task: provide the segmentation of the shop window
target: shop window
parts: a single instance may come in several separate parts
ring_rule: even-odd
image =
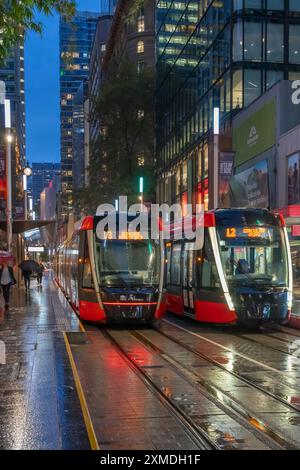
[[[300,43],[299,39],[300,35],[300,25],[290,25],[289,28],[289,62],[292,63],[299,64],[300,62]]]
[[[284,29],[283,24],[267,23],[267,32],[266,55],[266,60],[269,62],[279,62],[279,63],[283,62],[284,50]],[[299,39],[298,42],[299,44]]]
[[[242,108],[243,104],[243,88],[242,71],[238,70],[233,73],[233,79],[232,100],[232,107],[233,109]]]
[[[244,26],[245,32],[244,37],[245,35],[244,46],[244,60],[251,61],[261,61],[262,57],[262,27],[260,22],[256,23],[257,22],[245,22]]]
[[[261,71],[259,70],[253,70],[249,69],[244,71],[244,105],[245,107],[252,103],[255,99],[261,95]]]
[[[187,180],[188,176],[187,175],[188,172],[187,167],[188,165],[186,160],[184,163],[183,161],[182,171],[182,190],[186,190],[187,189],[187,185],[188,181]]]

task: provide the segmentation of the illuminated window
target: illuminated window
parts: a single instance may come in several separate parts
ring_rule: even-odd
[[[140,153],[137,158],[137,165],[141,167],[145,165],[145,158],[143,153]]]
[[[139,120],[140,119],[144,118],[144,110],[138,110],[137,116]]]
[[[137,46],[137,52],[138,54],[143,53],[144,53],[144,41],[138,41]]]
[[[137,22],[137,29],[139,33],[145,31],[145,25],[144,16],[139,16]]]

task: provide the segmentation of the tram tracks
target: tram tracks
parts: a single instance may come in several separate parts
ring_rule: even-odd
[[[288,441],[279,430],[274,430],[270,425],[258,416],[248,411],[236,400],[229,396],[219,387],[212,384],[184,364],[173,357],[163,348],[158,347],[143,331],[126,331],[127,340],[113,331],[106,330],[105,333],[121,353],[126,361],[141,377],[144,382],[176,415],[194,438],[198,439],[200,446],[204,444],[213,449],[224,448],[240,448],[239,439],[228,433],[228,441],[219,445],[215,437],[205,431],[205,426],[201,428],[192,414],[188,413],[189,409],[180,407],[165,390],[154,373],[151,366],[139,363],[139,358],[134,356],[132,342],[133,338],[164,363],[163,367],[167,367],[183,380],[183,387],[193,387],[197,392],[199,401],[208,400],[218,408],[220,413],[224,413],[236,423],[236,436],[246,431],[251,434],[267,448],[274,449],[297,449],[296,444]],[[181,348],[188,349],[173,338],[166,338]],[[156,331],[160,337],[167,337],[160,331]]]
[[[257,390],[288,407],[292,411],[300,413],[300,399],[298,403],[290,403],[289,398],[295,394],[292,391],[292,387],[290,383],[286,383],[286,387],[290,387],[291,392],[289,395],[285,393],[276,392],[276,394],[269,389],[248,378],[236,371],[230,366],[221,363],[212,357],[190,346],[172,335],[172,336],[159,328],[158,332],[174,342],[180,346],[183,347],[192,353],[208,362],[221,370],[225,371],[232,376],[249,386]],[[285,379],[286,373],[278,369],[275,369],[261,362],[261,363],[236,351],[234,351],[220,344],[219,346],[231,352],[235,355],[240,357],[266,369],[266,371],[277,374]],[[183,331],[189,334],[195,335],[197,338],[197,334],[179,326],[171,322],[165,322],[169,324],[173,327]],[[201,335],[198,336],[202,340],[216,344],[207,338]],[[300,396],[300,389],[298,393]]]
[[[184,428],[191,439],[199,449],[206,450],[219,450],[220,448],[216,443],[212,441],[208,435],[204,432],[200,432],[200,431],[192,420],[188,417],[185,414],[168,396],[168,394],[163,392],[148,376],[145,372],[130,356],[109,330],[106,330],[102,332],[114,345],[125,361],[134,372],[137,373],[146,386],[181,424]]]

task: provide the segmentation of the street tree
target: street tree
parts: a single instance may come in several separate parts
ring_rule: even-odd
[[[56,12],[70,18],[75,13],[76,1],[72,0],[1,0],[0,3],[0,63],[4,61],[13,46],[25,37],[27,31],[34,31],[41,34],[44,25],[37,19],[37,13],[41,13],[46,15],[50,15]]]
[[[127,195],[129,204],[138,202],[139,192],[139,178],[144,177],[144,201],[153,201],[155,184],[154,171],[154,71],[148,67],[138,72],[136,65],[127,60],[109,72],[109,76],[101,88],[96,107],[97,117],[101,125],[98,138],[92,145],[90,155],[89,178],[89,186],[75,195],[75,199],[82,210],[93,209],[101,202],[112,202],[120,195]]]

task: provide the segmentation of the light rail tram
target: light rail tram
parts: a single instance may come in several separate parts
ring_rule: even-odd
[[[159,227],[159,237],[151,240],[150,233],[150,215],[146,214],[149,219],[149,236],[145,236],[140,230],[138,224],[135,230],[131,228],[134,217],[127,216],[125,231],[120,226],[119,212],[116,217],[115,237],[108,228],[102,229],[103,217],[99,216],[90,216],[86,217],[70,239],[58,248],[56,271],[58,283],[81,320],[98,323],[127,322],[137,321],[141,323],[150,324],[163,316],[165,309],[163,294],[164,253],[164,245]]]
[[[201,322],[221,324],[247,323],[253,325],[271,322],[282,324],[287,322],[291,314],[292,292],[292,265],[287,232],[284,220],[282,216],[263,209],[221,209],[204,213],[204,243],[201,250],[191,250],[191,240],[175,240],[174,234],[177,230],[176,223],[170,226],[170,239],[166,244],[166,267],[165,280],[167,292],[167,310],[180,316],[187,315]]]

